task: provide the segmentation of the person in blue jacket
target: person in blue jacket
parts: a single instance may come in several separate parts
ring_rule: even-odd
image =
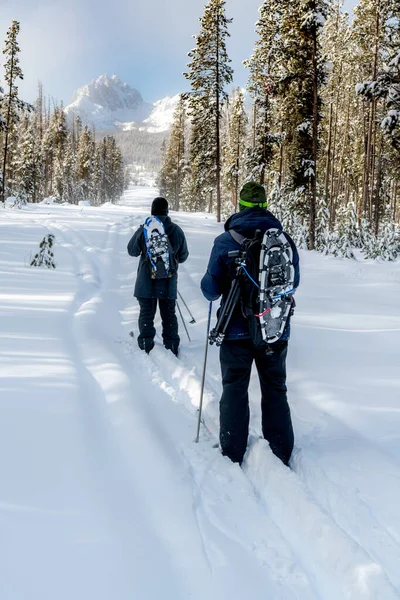
[[[230,458],[233,462],[242,463],[247,446],[250,414],[248,392],[252,365],[255,360],[261,387],[262,431],[274,454],[288,466],[293,448],[294,437],[290,411],[287,399],[286,374],[286,359],[290,328],[289,320],[279,341],[269,345],[267,350],[257,349],[253,344],[245,317],[238,302],[220,350],[220,357],[223,391],[220,403],[220,444],[222,453]],[[201,282],[201,288],[204,296],[210,301],[216,301],[221,295],[223,304],[229,292],[236,268],[235,258],[229,256],[229,252],[240,249],[240,243],[235,240],[230,231],[236,232],[247,238],[253,238],[257,230],[265,231],[270,228],[282,229],[281,223],[267,209],[267,201],[264,187],[254,182],[250,182],[244,185],[240,193],[240,212],[231,216],[225,224],[225,232],[215,239],[206,273]],[[293,263],[295,270],[294,288],[297,288],[300,280],[299,255],[293,240],[285,233],[293,251]]]

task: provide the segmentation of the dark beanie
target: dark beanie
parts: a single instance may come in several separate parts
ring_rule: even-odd
[[[246,208],[258,206],[266,208],[268,204],[266,197],[265,188],[261,185],[253,181],[250,181],[244,185],[240,192],[240,202],[241,207]]]
[[[158,197],[153,200],[151,210],[151,214],[155,216],[167,216],[168,214],[168,203],[166,199],[162,197]]]

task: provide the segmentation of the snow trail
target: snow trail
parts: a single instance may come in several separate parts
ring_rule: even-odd
[[[194,442],[208,304],[198,292],[213,240],[221,228],[205,215],[178,213],[172,217],[186,232],[191,256],[180,270],[180,289],[198,322],[189,326],[193,342],[189,345],[181,326],[182,352],[179,360],[163,349],[159,340],[149,357],[143,354],[128,334],[137,331],[138,304],[132,297],[137,262],[128,256],[125,245],[148,211],[155,189],[129,189],[119,206],[88,207],[36,206],[19,211],[5,211],[0,227],[0,353],[0,462],[4,490],[0,496],[0,595],[8,600],[87,598],[205,598],[235,599],[255,595],[282,600],[360,600],[391,600],[399,597],[400,523],[395,499],[399,491],[399,418],[394,397],[399,384],[394,374],[400,351],[391,341],[400,320],[397,304],[386,299],[383,314],[376,315],[369,307],[380,297],[370,274],[383,283],[389,276],[390,298],[397,297],[399,267],[330,260],[311,253],[302,253],[303,279],[289,356],[289,396],[293,409],[297,446],[290,471],[277,461],[260,435],[258,388],[256,377],[251,378],[252,435],[243,471],[213,448],[218,432],[218,399],[221,390],[217,350],[211,347],[205,398],[205,424],[199,445]],[[56,234],[56,271],[25,269],[30,254],[47,231]],[[353,344],[354,329],[373,338],[380,352],[388,343],[393,356],[388,365],[371,359],[362,341]],[[380,375],[387,395],[383,404],[374,399]],[[358,317],[357,308],[366,296],[365,320]],[[361,377],[362,360],[369,370],[366,384]],[[361,355],[350,369],[353,348]],[[345,304],[341,295],[350,287],[351,293]],[[361,395],[351,379],[362,382]],[[381,435],[372,426],[377,418]],[[328,367],[342,374],[341,381]]]

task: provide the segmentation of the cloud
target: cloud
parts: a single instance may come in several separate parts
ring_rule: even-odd
[[[37,81],[41,80],[51,95],[60,98],[63,91],[62,81],[65,74],[72,68],[79,73],[79,65],[87,51],[87,39],[84,22],[79,19],[76,9],[77,3],[73,2],[66,3],[60,1],[54,2],[46,1],[37,6],[22,0],[13,3],[11,10],[6,4],[6,10],[3,9],[0,21],[0,31],[4,31],[4,39],[7,30],[13,18],[20,21],[21,27],[19,41],[21,51],[20,62],[24,75],[24,81],[19,86],[22,93],[31,99],[37,88]]]
[[[194,47],[193,35],[200,29],[198,20],[203,12],[205,0],[38,0],[0,0],[2,6],[0,14],[0,41],[4,36],[13,18],[21,22],[20,44],[21,50],[20,62],[26,79],[19,85],[23,98],[33,100],[36,94],[37,81],[41,80],[47,94],[68,103],[74,90],[102,73],[116,74],[141,91],[145,99],[154,101],[165,95],[172,95],[186,89],[187,83],[181,74],[186,68],[188,51]],[[262,0],[228,0],[227,5],[227,15],[234,18],[228,48],[235,71],[236,84],[244,85],[247,79],[247,72],[241,64],[252,52],[255,37],[254,27]],[[352,4],[352,0],[347,0],[347,4]]]

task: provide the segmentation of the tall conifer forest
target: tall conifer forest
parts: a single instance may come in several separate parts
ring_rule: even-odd
[[[254,52],[243,60],[248,72],[248,84],[245,90],[232,87],[233,74],[227,49],[231,23],[225,0],[208,0],[195,39],[195,48],[190,51],[186,78],[190,83],[190,92],[183,94],[176,110],[170,138],[163,152],[163,163],[159,177],[160,192],[167,195],[177,209],[216,212],[218,221],[238,210],[238,194],[243,183],[253,180],[265,185],[270,207],[300,247],[349,258],[361,251],[365,258],[395,260],[400,252],[400,2],[396,0],[360,0],[352,15],[346,14],[341,3],[325,0],[264,0],[259,9]]]
[[[111,134],[96,142],[94,131],[78,117],[68,120],[62,106],[44,96],[42,85],[39,83],[37,99],[32,106],[19,99],[18,82],[24,78],[20,62],[20,49],[18,44],[19,22],[13,21],[7,33],[3,53],[4,72],[0,76],[4,84],[0,90],[0,200],[3,206],[8,198],[12,197],[14,206],[20,206],[27,202],[39,202],[51,197],[55,201],[76,204],[80,201],[88,201],[93,205],[99,205],[107,201],[114,202],[120,198],[126,186],[126,175],[121,151]]]

